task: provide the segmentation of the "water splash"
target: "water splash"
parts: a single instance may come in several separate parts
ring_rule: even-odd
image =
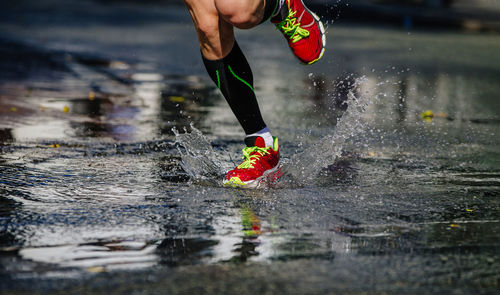
[[[210,141],[201,131],[197,129],[191,123],[190,127],[192,132],[179,133],[177,129],[172,129],[176,137],[176,141],[179,145],[178,149],[182,159],[181,166],[191,178],[193,181],[215,185],[220,184],[226,171],[229,170],[228,165],[230,162],[228,153],[224,151],[214,149]]]
[[[300,186],[312,183],[322,169],[333,163],[340,158],[348,140],[352,139],[361,133],[365,128],[366,123],[363,115],[367,107],[373,103],[375,97],[367,93],[362,94],[360,87],[367,80],[363,77],[355,79],[347,95],[347,102],[348,107],[343,116],[338,119],[336,126],[332,133],[325,136],[316,143],[282,163],[282,171],[284,175],[279,182],[286,182]]]
[[[362,93],[361,86],[366,81],[365,77],[355,78],[350,86],[346,101],[348,107],[343,116],[338,119],[336,126],[332,133],[325,136],[316,143],[306,148],[301,152],[288,159],[282,159],[281,166],[279,170],[279,179],[274,172],[260,182],[259,188],[293,186],[303,186],[313,183],[320,171],[340,158],[349,141],[355,138],[365,131],[367,122],[363,115],[368,107],[379,97],[370,92]],[[232,168],[233,164],[227,151],[213,149],[210,141],[204,136],[202,132],[191,125],[192,132],[179,133],[176,129],[173,129],[177,142],[183,149],[179,148],[182,160],[181,165],[194,181],[216,185],[220,185],[226,171]]]

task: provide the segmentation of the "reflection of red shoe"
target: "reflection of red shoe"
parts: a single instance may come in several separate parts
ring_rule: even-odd
[[[325,29],[318,16],[306,8],[302,0],[286,0],[286,4],[288,7],[288,14],[282,22],[278,22],[271,20],[284,35],[292,51],[300,61],[306,64],[311,64],[319,60],[324,54],[326,42]]]
[[[242,219],[243,227],[243,232],[245,236],[245,237],[256,238],[260,235],[262,234],[261,227],[261,223],[259,219],[250,209],[246,207],[242,207],[241,210]]]
[[[273,137],[274,140],[273,147],[266,147],[264,139],[261,137],[246,138],[247,145],[251,145],[253,146],[248,146],[243,149],[243,157],[244,161],[234,169],[227,172],[225,181],[224,182],[224,186],[247,188],[255,188],[258,186],[261,179],[270,173],[274,172],[278,166],[279,158],[279,152],[278,139]],[[248,143],[249,139],[254,142]]]

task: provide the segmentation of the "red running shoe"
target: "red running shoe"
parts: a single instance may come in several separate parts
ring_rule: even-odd
[[[288,8],[288,15],[281,21],[276,21],[270,20],[275,24],[277,29],[281,31],[287,40],[292,51],[299,60],[306,64],[311,64],[319,60],[324,54],[326,42],[325,29],[318,16],[306,8],[302,0],[286,0],[286,4]]]
[[[227,172],[223,186],[243,188],[254,188],[258,187],[260,180],[268,174],[273,172],[277,169],[280,157],[279,152],[278,139],[273,137],[274,140],[273,147],[266,147],[264,139],[261,137],[250,137],[245,139],[247,146],[243,150],[243,157],[244,161],[234,169]]]

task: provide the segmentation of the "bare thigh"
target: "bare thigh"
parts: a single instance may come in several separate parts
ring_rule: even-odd
[[[260,23],[264,15],[265,3],[267,2],[264,0],[214,0],[217,9],[219,13],[223,18],[234,26],[241,29],[249,29],[254,27]]]
[[[215,60],[225,57],[230,51],[234,43],[234,29],[232,25],[221,17],[215,5],[215,0],[184,0],[192,19],[198,38],[201,51],[204,57],[211,60]]]

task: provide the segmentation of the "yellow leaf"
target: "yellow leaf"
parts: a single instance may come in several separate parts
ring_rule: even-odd
[[[181,96],[169,96],[169,100],[173,102],[178,102],[176,103],[184,102],[185,98]]]
[[[88,266],[87,271],[94,273],[98,273],[106,271],[105,270],[105,268],[101,266],[98,266],[94,267],[89,267]]]
[[[430,122],[431,122],[434,117],[434,113],[430,110],[427,110],[422,113],[421,112],[421,116],[425,121]]]

